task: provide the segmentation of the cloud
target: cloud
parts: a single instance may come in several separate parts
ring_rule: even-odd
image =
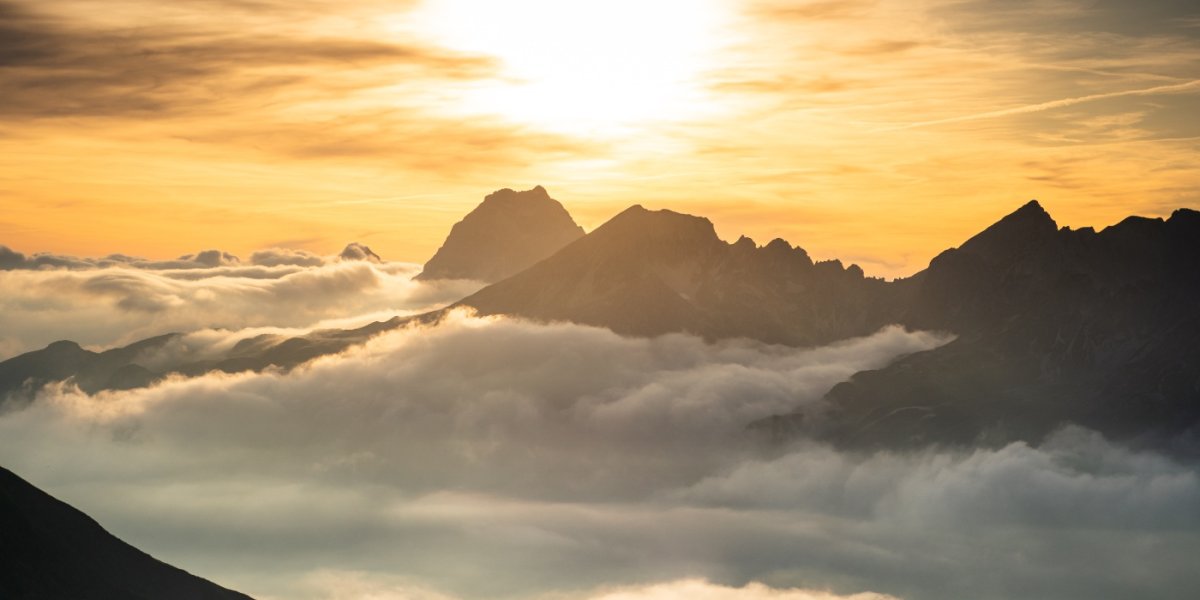
[[[877,3],[873,0],[859,0],[837,1],[819,0],[804,2],[761,2],[756,11],[760,16],[772,19],[794,19],[804,21],[818,21],[844,19],[864,16]]]
[[[250,262],[257,265],[268,266],[274,266],[289,265],[307,267],[320,266],[326,263],[324,258],[309,251],[283,248],[272,248],[254,252],[250,258]]]
[[[1101,93],[1071,98],[1066,98],[980,113],[912,123],[897,128],[907,129],[1002,117],[1050,110],[1093,101],[1131,96],[1143,96],[1200,91],[1200,79],[1187,82],[1156,86],[1148,88]]]
[[[49,388],[31,407],[0,417],[0,461],[91,514],[115,532],[158,556],[263,598],[399,597],[597,599],[679,597],[737,598],[871,598],[865,590],[914,599],[1185,597],[1197,583],[1192,558],[1200,547],[1200,478],[1194,465],[1120,447],[1081,429],[1061,432],[1040,448],[1017,444],[992,449],[865,454],[845,453],[809,441],[779,448],[753,436],[744,426],[763,415],[816,405],[825,390],[858,370],[876,368],[902,354],[936,346],[945,338],[895,329],[821,348],[799,349],[732,341],[713,344],[685,335],[627,339],[602,329],[565,324],[544,325],[456,313],[438,325],[408,327],[292,371],[174,379],[146,389],[86,396],[65,385]]]
[[[355,469],[385,469],[411,489],[437,489],[460,478],[489,478],[489,470],[503,466],[535,479],[528,482],[551,496],[579,493],[625,496],[724,462],[724,445],[747,443],[742,428],[759,418],[811,404],[836,383],[861,370],[884,366],[894,357],[944,344],[947,337],[890,327],[872,336],[805,351],[736,340],[711,346],[692,336],[670,335],[654,339],[624,338],[604,329],[564,324],[540,325],[500,318],[474,318],[459,310],[434,327],[416,326],[386,335],[347,356],[319,360],[290,375],[267,373],[248,378],[213,376],[181,380],[132,394],[102,394],[95,400],[81,400],[68,390],[45,399],[48,403],[64,402],[84,416],[137,420],[167,418],[154,429],[182,444],[201,428],[175,421],[175,408],[204,405],[219,422],[247,407],[244,400],[253,396],[274,407],[274,428],[308,430],[311,415],[328,412],[330,399],[340,398],[344,410],[321,417],[335,434],[322,442],[283,435],[272,438],[275,447],[306,446],[313,464],[337,464],[339,458],[355,457]],[[649,449],[678,452],[680,459],[630,466]],[[260,422],[221,425],[230,438],[256,436]],[[600,471],[591,478],[569,477],[597,463],[623,467]],[[492,484],[495,490],[520,489],[526,482],[499,478]],[[560,446],[569,442],[577,451],[563,454]],[[422,457],[440,456],[432,465]]]
[[[491,70],[489,59],[457,55],[430,46],[345,37],[288,35],[282,27],[268,32],[198,26],[194,15],[144,27],[100,26],[85,19],[64,17],[29,3],[6,0],[0,4],[0,59],[6,71],[0,115],[31,117],[154,117],[195,112],[221,102],[226,95],[266,94],[311,87],[320,83],[296,68],[380,66],[403,67],[418,75],[451,78],[476,77]],[[281,7],[264,2],[243,22],[248,25],[267,15],[287,12]],[[255,68],[272,68],[276,76],[253,72]]]
[[[492,115],[451,114],[445,110],[445,96],[457,88],[500,76],[494,57],[464,54],[436,45],[419,33],[391,26],[414,5],[410,2],[184,2],[164,11],[158,3],[136,0],[109,3],[102,14],[65,5],[18,0],[0,0],[0,60],[6,73],[0,91],[0,115],[10,116],[4,137],[50,140],[56,133],[103,141],[107,149],[126,144],[162,147],[183,141],[190,164],[236,159],[242,164],[266,160],[276,167],[280,157],[310,161],[341,159],[445,176],[494,172],[495,177],[540,159],[573,154],[592,145],[509,123]],[[145,166],[125,165],[121,167],[144,174]],[[215,154],[205,147],[226,148]]]
[[[57,269],[80,270],[114,267],[127,267],[151,270],[171,270],[232,268],[204,274],[172,274],[180,278],[200,278],[218,273],[246,277],[269,277],[272,271],[248,268],[240,270],[232,269],[243,264],[237,256],[220,250],[212,249],[184,255],[174,260],[151,260],[120,254],[114,254],[99,258],[79,257],[46,253],[25,254],[0,244],[0,270],[15,270],[19,269],[50,270]],[[338,261],[362,261],[382,263],[382,259],[367,246],[353,241],[337,255],[325,257],[304,250],[284,248],[270,248],[256,251],[250,256],[249,264],[264,267],[294,266],[299,267],[315,267]],[[282,272],[274,271],[277,277]]]
[[[685,580],[647,586],[629,588],[587,596],[587,600],[666,600],[684,598],[699,600],[896,600],[892,597],[880,594],[864,593],[849,595],[839,595],[827,592],[797,589],[774,589],[758,583],[752,583],[742,587],[733,587],[716,585],[702,580]]]
[[[751,583],[741,587],[722,586],[700,579],[688,579],[655,584],[589,591],[579,593],[538,595],[535,600],[676,600],[685,598],[689,600],[897,600],[891,596],[869,593],[839,595],[822,591],[791,588],[777,590],[758,583]],[[329,600],[362,600],[366,598],[373,600],[461,600],[405,581],[401,578],[346,571],[321,571],[305,577],[305,583],[312,588],[317,596]]]
[[[114,254],[100,258],[85,258],[47,253],[36,253],[29,256],[0,244],[0,270],[33,269],[47,270],[58,269],[80,270],[122,266],[143,269],[168,270],[173,269],[202,269],[240,265],[240,258],[229,253],[212,249],[184,255],[175,260],[155,261],[119,254]]]
[[[880,367],[897,355],[942,344],[943,337],[891,328],[867,338],[806,350],[735,341],[712,345],[683,334],[651,339],[624,338],[602,329],[570,325],[540,325],[499,318],[480,319],[458,313],[437,326],[413,327],[388,334],[343,355],[323,358],[289,373],[217,375],[174,380],[133,393],[82,395],[63,385],[50,389],[30,407],[0,417],[0,460],[25,472],[17,447],[73,485],[97,486],[80,505],[157,553],[189,554],[225,540],[248,544],[236,554],[274,586],[316,567],[381,572],[405,562],[404,571],[457,595],[524,593],[543,586],[599,586],[629,569],[620,562],[583,574],[577,561],[619,540],[586,542],[587,530],[606,522],[629,527],[624,510],[608,516],[604,504],[642,503],[665,487],[687,486],[711,472],[730,468],[762,444],[746,434],[745,425],[760,417],[814,402],[829,388],[859,369]],[[136,490],[140,510],[160,515],[127,530],[128,519],[112,514],[115,489]],[[562,573],[539,575],[533,565],[559,544],[572,551]],[[478,548],[462,558],[475,566],[460,577],[449,577],[456,539],[465,534]],[[447,531],[447,518],[475,530],[484,510],[502,519],[473,533]],[[214,514],[236,497],[242,507],[224,519]],[[201,521],[211,522],[207,534],[186,533]],[[222,553],[187,564],[200,569]],[[527,521],[538,512],[548,517],[542,525]],[[638,521],[654,510],[634,507]]]
[[[470,282],[415,282],[410,279],[421,267],[405,263],[378,263],[317,256],[302,252],[271,250],[252,255],[252,264],[241,263],[226,254],[215,251],[182,257],[176,261],[147,261],[132,258],[70,259],[40,255],[20,259],[23,269],[0,270],[0,286],[7,291],[0,300],[0,348],[3,358],[40,348],[55,340],[70,339],[89,346],[110,347],[169,332],[185,333],[210,328],[233,330],[273,327],[282,332],[327,327],[355,327],[372,321],[441,308],[476,290],[481,284]],[[302,266],[320,260],[317,266]]]

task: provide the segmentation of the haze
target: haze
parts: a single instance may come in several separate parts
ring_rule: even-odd
[[[803,245],[813,256],[857,262],[871,275],[904,276],[1022,200],[1037,197],[1066,225],[1105,226],[1132,212],[1154,217],[1197,202],[1200,89],[1200,27],[1190,2],[869,0],[798,2],[761,0],[553,1],[289,1],[3,0],[0,4],[0,199],[0,236],[13,249],[91,255],[121,252],[164,259],[212,245],[241,255],[277,245],[329,254],[348,239],[370,243],[381,255],[417,262],[431,255],[449,225],[495,187],[548,185],[589,231],[626,205],[639,202],[710,216],[723,236],[782,237]]]
[[[0,599],[32,600],[1192,600],[1200,586],[1200,35],[1200,3],[1178,0],[0,0]]]

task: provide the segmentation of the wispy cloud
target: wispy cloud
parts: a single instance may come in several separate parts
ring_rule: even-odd
[[[921,121],[886,129],[882,131],[910,129],[985,119],[996,118],[1062,108],[1093,101],[1132,96],[1147,96],[1159,94],[1186,93],[1200,90],[1200,79],[1183,83],[1162,85],[1148,88],[1093,94],[1071,98],[1066,98],[1039,103],[980,113],[927,121]]]

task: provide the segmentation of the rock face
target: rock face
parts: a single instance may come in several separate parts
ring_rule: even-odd
[[[0,469],[0,597],[9,600],[144,600],[169,598],[173,600],[250,600],[248,596],[224,588],[157,560],[113,536],[85,514],[43,492],[4,468]]]
[[[685,331],[709,338],[747,337],[770,342],[800,345],[816,344],[872,332],[899,317],[892,287],[881,280],[864,278],[859,267],[844,268],[837,260],[814,264],[805,251],[778,239],[761,248],[745,236],[731,245],[718,238],[709,220],[664,210],[650,211],[635,205],[548,259],[511,278],[489,286],[460,302],[485,314],[511,314],[539,320],[557,320],[608,327],[619,333],[645,336]]]
[[[481,204],[454,226],[441,248],[425,265],[418,279],[424,280],[445,279],[471,279],[490,283],[504,279],[546,258],[584,234],[561,204],[550,197],[544,188],[540,186],[521,192],[503,189],[488,195]]]
[[[1200,429],[1200,212],[1183,209],[1165,220],[1132,217],[1102,231],[1060,229],[1038,204],[1032,202],[963,244],[936,257],[925,271],[897,284],[912,289],[902,322],[911,327],[947,330],[958,334],[958,340],[937,349],[909,356],[882,370],[862,373],[828,393],[829,411],[816,417],[793,415],[771,419],[756,426],[784,433],[801,429],[848,445],[896,447],[1023,440],[1036,443],[1054,429],[1071,422],[1094,429],[1112,438],[1173,449],[1184,454],[1197,454]]]

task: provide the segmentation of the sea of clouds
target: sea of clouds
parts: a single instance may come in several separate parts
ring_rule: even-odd
[[[780,446],[747,430],[746,424],[773,414],[818,409],[824,392],[853,374],[947,342],[947,336],[892,327],[867,337],[804,350],[737,340],[712,344],[682,333],[649,339],[623,337],[601,328],[478,317],[459,310],[437,324],[408,326],[290,371],[175,378],[149,388],[87,396],[68,384],[49,387],[27,408],[0,416],[0,463],[91,515],[119,536],[165,560],[262,599],[349,600],[520,598],[579,600],[635,600],[664,598],[814,600],[1187,597],[1196,587],[1194,558],[1200,549],[1200,482],[1195,467],[1158,454],[1128,450],[1081,429],[1065,428],[1043,445],[869,453],[842,451],[807,439]]]
[[[256,252],[246,261],[215,249],[166,261],[154,261],[119,255],[96,259],[46,254],[25,255],[0,245],[0,360],[41,348],[54,341],[68,339],[94,349],[117,346],[165,333],[188,333],[203,329],[240,330],[259,327],[261,332],[295,333],[300,330],[330,327],[353,327],[395,316],[425,312],[456,301],[483,286],[473,281],[412,281],[421,265],[382,261],[363,245],[350,244],[338,255],[322,256],[301,250],[269,249]]]

